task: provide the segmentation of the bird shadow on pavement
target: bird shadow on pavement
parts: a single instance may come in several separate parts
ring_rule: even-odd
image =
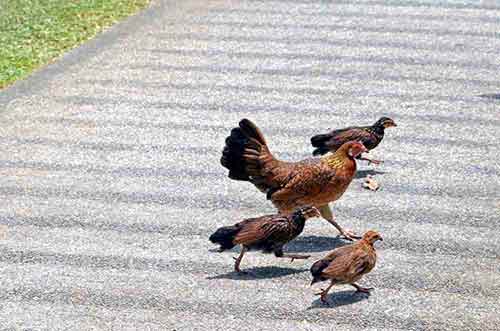
[[[368,175],[372,175],[372,176],[385,174],[385,172],[376,170],[377,169],[369,169],[365,170],[358,170],[356,173],[354,178],[357,179],[364,178],[368,176]]]
[[[493,93],[489,94],[482,94],[478,96],[484,98],[495,99],[500,100],[500,93]]]
[[[305,252],[318,252],[329,251],[352,243],[352,242],[342,239],[339,237],[315,236],[302,236],[287,244],[284,250],[286,253]]]
[[[322,302],[319,298],[315,300],[311,303],[311,306],[307,308],[308,310],[313,309],[323,309],[334,308],[352,304],[365,300],[369,299],[369,294],[363,293],[359,293],[355,291],[351,290],[346,290],[342,291],[334,292],[328,294],[326,302]]]
[[[274,266],[266,266],[264,267],[252,267],[243,269],[244,273],[238,273],[234,271],[219,275],[207,277],[208,280],[219,279],[246,280],[250,280],[267,279],[283,277],[290,275],[305,272],[309,269],[303,269],[285,268]]]

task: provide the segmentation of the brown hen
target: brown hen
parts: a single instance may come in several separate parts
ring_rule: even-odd
[[[377,240],[383,240],[377,232],[373,231],[366,232],[361,240],[353,244],[341,247],[334,250],[324,258],[314,263],[310,270],[313,277],[312,284],[330,279],[331,283],[328,287],[316,295],[321,295],[321,301],[326,303],[326,295],[333,285],[338,284],[349,284],[356,288],[357,292],[369,293],[372,288],[364,288],[355,283],[364,275],[372,270],[375,266],[377,257],[375,249],[373,245]]]
[[[229,178],[236,180],[249,181],[266,194],[268,199],[277,207],[280,213],[289,213],[298,207],[305,205],[313,205],[319,209],[323,218],[335,226],[342,235],[349,239],[358,238],[352,231],[343,229],[335,220],[334,216],[328,204],[340,198],[351,182],[356,172],[356,162],[354,158],[367,150],[360,142],[351,141],[344,144],[334,153],[330,153],[320,158],[311,158],[298,162],[286,162],[278,160],[272,155],[260,130],[250,120],[244,119],[239,122],[239,127],[233,129],[230,136],[226,138],[226,143],[220,163],[229,170]]]
[[[210,236],[209,241],[220,245],[219,251],[231,249],[238,244],[242,246],[240,255],[236,260],[234,268],[236,272],[241,272],[239,265],[246,251],[251,250],[261,250],[266,253],[273,252],[276,257],[285,257],[293,259],[307,259],[309,255],[283,254],[283,246],[298,236],[303,230],[305,222],[308,218],[320,216],[319,212],[315,207],[305,206],[288,215],[276,214],[263,216],[256,218],[247,219],[232,226],[222,227]]]

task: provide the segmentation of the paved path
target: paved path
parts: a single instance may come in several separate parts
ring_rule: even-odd
[[[92,329],[209,330],[331,330],[394,329],[411,330],[499,330],[500,321],[500,205],[498,144],[500,137],[500,11],[493,2],[470,6],[442,0],[429,7],[430,1],[363,1],[353,5],[346,1],[259,1],[163,1],[109,31],[22,82],[0,93],[0,230],[0,327],[11,329],[87,330]],[[216,254],[207,238],[216,227],[274,210],[252,186],[228,180],[218,160],[225,136],[241,117],[249,117],[262,127],[274,152],[281,158],[297,160],[310,154],[308,139],[312,134],[354,123],[370,123],[383,114],[394,118],[399,125],[371,155],[386,159],[385,165],[375,168],[362,164],[360,176],[374,172],[383,189],[375,193],[363,190],[358,178],[335,207],[340,223],[358,230],[377,229],[385,236],[377,269],[362,282],[377,289],[370,298],[352,295],[352,288],[339,286],[330,298],[330,307],[321,307],[309,286],[309,265],[339,243],[333,228],[322,220],[311,220],[302,236],[288,247],[290,251],[313,253],[312,261],[278,261],[271,256],[250,253],[242,266],[255,272],[255,277],[237,277],[231,271],[233,252]]]

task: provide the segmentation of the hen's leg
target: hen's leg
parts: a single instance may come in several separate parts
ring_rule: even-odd
[[[329,206],[330,205],[324,205],[319,208],[319,210],[323,218],[336,227],[336,228],[340,233],[344,237],[349,240],[359,239],[361,238],[360,236],[355,234],[352,230],[347,229],[343,229],[335,220],[335,218]]]
[[[354,283],[350,284],[350,285],[356,288],[357,292],[366,293],[368,293],[369,294],[371,290],[375,289],[373,288],[365,288],[358,285]]]
[[[325,289],[321,289],[321,291],[317,293],[314,294],[316,295],[320,295],[320,300],[324,303],[326,303],[327,302],[326,297],[329,291],[334,284],[333,280],[330,285]]]
[[[247,248],[246,247],[242,245],[241,251],[239,256],[238,257],[238,258],[233,257],[234,260],[235,258],[235,263],[234,268],[236,272],[240,273],[242,272],[239,266],[240,266],[241,261],[244,255],[247,250]]]

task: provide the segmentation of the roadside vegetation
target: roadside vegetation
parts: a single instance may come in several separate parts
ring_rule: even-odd
[[[150,0],[0,0],[0,89],[30,74],[33,70],[50,62],[68,50],[80,44],[93,37],[107,27],[145,7]]]

